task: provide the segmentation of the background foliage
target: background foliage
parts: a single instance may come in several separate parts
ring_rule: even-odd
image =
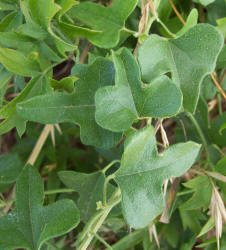
[[[178,249],[182,250],[199,249],[226,249],[226,233],[225,229],[226,215],[225,205],[226,195],[226,61],[226,0],[88,0],[0,0],[0,204],[0,250],[23,249],[45,250],[62,249],[112,249],[116,250],[137,249]]]

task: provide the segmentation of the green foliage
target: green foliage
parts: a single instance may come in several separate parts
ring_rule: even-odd
[[[101,0],[0,0],[0,178],[0,249],[5,250],[21,249],[48,250],[58,249],[69,250],[103,249],[136,250],[174,249],[187,250],[202,248],[206,250],[226,249],[226,234],[224,224],[226,220],[225,200],[226,196],[226,111],[225,106],[226,76],[226,42],[226,0],[173,0]]]
[[[111,48],[115,47],[118,43],[120,38],[120,33],[125,27],[125,21],[134,9],[137,3],[137,0],[117,0],[112,3],[111,7],[107,7],[107,8],[97,4],[91,3],[82,3],[73,7],[71,11],[71,16],[77,19],[89,27],[96,31],[99,31],[100,33],[88,35],[87,37],[91,43],[99,47],[104,48]]]
[[[160,75],[171,72],[173,81],[181,88],[183,95],[183,106],[186,111],[195,112],[196,106],[198,101],[200,89],[200,84],[205,76],[213,72],[216,64],[216,60],[223,46],[223,39],[220,33],[212,26],[205,24],[199,24],[191,29],[182,36],[176,39],[166,40],[156,35],[151,35],[142,45],[139,50],[138,59],[141,67],[142,77],[144,81],[148,83]],[[152,60],[148,59],[152,56]]]
[[[200,149],[199,145],[192,142],[183,143],[174,145],[165,150],[163,154],[158,155],[156,145],[154,129],[151,126],[134,133],[129,136],[125,143],[125,151],[121,161],[121,167],[116,173],[116,180],[119,185],[122,192],[122,203],[124,216],[131,227],[136,228],[141,228],[146,226],[157,216],[161,213],[164,207],[164,196],[162,190],[162,186],[165,180],[174,177],[180,176],[188,170],[194,162]]]
[[[1,236],[0,243],[0,248],[5,249],[25,248],[28,249],[41,249],[41,247],[45,241],[63,234],[69,231],[79,223],[79,212],[75,204],[69,200],[63,200],[59,201],[54,204],[44,207],[42,205],[44,198],[43,182],[34,167],[27,165],[21,174],[17,182],[16,189],[16,207],[14,212],[0,219],[0,232]]]
[[[59,176],[62,182],[68,187],[73,189],[77,192],[79,193],[78,206],[81,212],[81,219],[85,222],[87,222],[92,216],[95,213],[96,209],[96,203],[99,201],[103,200],[103,191],[105,179],[105,174],[101,171],[95,172],[91,174],[79,173],[80,172],[70,171],[61,171],[63,172],[59,172]],[[113,193],[113,187],[111,187],[111,192],[109,193]]]
[[[112,65],[107,59],[99,58],[91,65],[78,65],[72,70],[72,74],[79,78],[75,87],[74,93],[70,94],[56,92],[49,95],[44,95],[32,98],[25,102],[18,105],[18,113],[24,118],[28,120],[39,122],[46,124],[53,123],[57,123],[69,121],[80,125],[81,129],[81,141],[86,144],[104,148],[111,147],[120,140],[120,134],[115,134],[100,127],[95,120],[95,107],[94,96],[97,89],[103,86],[112,84],[114,76],[114,69]]]
[[[156,79],[148,86],[143,87],[140,78],[140,73],[137,65],[131,53],[124,48],[119,55],[113,54],[113,59],[116,71],[116,79],[115,77],[116,87],[107,87],[98,89],[95,97],[96,107],[96,120],[101,126],[107,129],[118,132],[128,130],[135,120],[150,117],[169,117],[175,115],[179,110],[181,106],[182,98],[181,92],[171,80],[163,76]]]

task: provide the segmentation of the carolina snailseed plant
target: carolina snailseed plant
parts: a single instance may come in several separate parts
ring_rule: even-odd
[[[225,204],[226,196],[226,89],[226,0],[101,0],[0,0],[0,186],[0,250],[25,249],[29,250],[76,249],[81,250],[92,249],[135,250],[174,249],[188,250],[199,249],[213,250],[226,248],[226,234],[225,230],[226,214]]]

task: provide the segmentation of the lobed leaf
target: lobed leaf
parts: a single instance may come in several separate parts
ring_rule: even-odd
[[[17,109],[18,114],[23,118],[32,121],[34,121],[46,124],[53,123],[72,122],[78,124],[81,130],[81,139],[84,144],[93,145],[105,148],[114,146],[121,138],[121,134],[115,134],[100,127],[95,120],[95,109],[94,96],[97,89],[103,86],[110,85],[113,83],[114,73],[114,69],[112,63],[107,60],[99,57],[92,65],[78,65],[73,69],[72,74],[79,78],[75,86],[75,90],[73,94],[61,93],[55,93],[48,95],[44,95],[32,98],[25,102],[18,104]]]
[[[125,142],[125,149],[122,157],[120,169],[114,174],[116,175],[115,179],[121,189],[122,195],[122,210],[127,223],[132,227],[136,229],[145,227],[163,211],[165,205],[163,192],[162,188],[163,184],[167,179],[180,176],[190,168],[196,159],[201,146],[193,142],[189,142],[176,144],[166,149],[163,154],[158,155],[154,129],[152,126],[148,126],[143,129],[135,132],[129,135]]]
[[[137,4],[137,0],[115,0],[109,7],[105,7],[99,4],[91,3],[87,2],[78,4],[72,8],[69,12],[71,16],[77,19],[89,27],[96,31],[102,32],[99,34],[93,35],[86,35],[90,42],[99,47],[104,48],[113,48],[118,44],[120,36],[120,32],[125,26],[125,21],[135,8]]]
[[[208,24],[198,24],[190,29],[182,36],[176,39],[167,40],[157,35],[151,35],[140,47],[138,54],[138,60],[141,68],[142,78],[145,82],[150,82],[161,75],[171,72],[173,81],[181,88],[183,95],[183,104],[185,111],[194,112],[196,108],[199,97],[201,84],[205,76],[213,72],[215,68],[217,58],[223,46],[223,38],[220,32],[212,26]]]
[[[51,205],[44,207],[42,205],[44,201],[44,188],[41,177],[39,176],[38,172],[34,167],[27,165],[22,172],[16,184],[16,207],[13,212],[0,219],[0,249],[14,249],[21,248],[39,250],[46,240],[56,237],[68,232],[76,226],[79,222],[79,212],[73,201],[69,200],[61,200]]]
[[[122,49],[119,54],[113,53],[113,59],[116,71],[116,76],[115,78],[116,86],[109,86],[98,89],[95,96],[96,110],[96,120],[102,127],[116,132],[128,130],[135,120],[150,117],[160,118],[172,116],[179,112],[182,102],[182,95],[178,87],[166,76],[162,76],[156,79],[148,85],[143,88],[140,77],[140,72],[137,64],[131,53],[126,49]]]

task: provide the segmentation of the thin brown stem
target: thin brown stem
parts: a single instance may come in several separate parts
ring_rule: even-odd
[[[83,64],[85,60],[92,45],[91,43],[90,45],[89,41],[86,46],[82,52],[82,53],[80,57],[79,62],[81,64]]]
[[[217,87],[224,98],[226,101],[226,94],[219,83],[218,82],[213,74],[210,75],[213,81]]]
[[[173,0],[169,0],[169,2],[171,6],[178,18],[181,22],[183,24],[185,24],[185,22],[183,18],[180,14],[176,8],[176,7],[172,1]]]

